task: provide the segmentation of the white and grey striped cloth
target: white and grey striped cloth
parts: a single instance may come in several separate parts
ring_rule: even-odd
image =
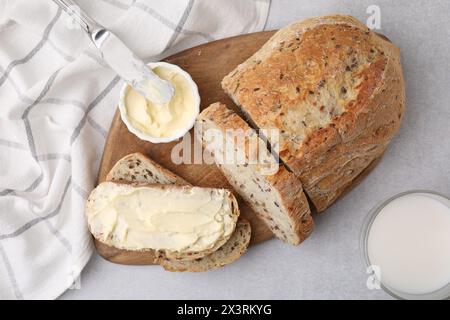
[[[0,247],[0,299],[55,299],[74,282],[91,255],[93,248],[83,215],[85,200],[95,181],[106,135],[116,106],[121,80],[103,64],[88,38],[51,0],[0,0]],[[93,0],[80,0],[76,3],[102,24],[112,29],[140,56],[148,60],[155,60],[163,56],[197,44],[233,35],[261,30],[266,20],[270,0]]]

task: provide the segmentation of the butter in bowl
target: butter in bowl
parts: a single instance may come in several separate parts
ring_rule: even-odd
[[[200,98],[197,86],[188,73],[179,67],[175,65],[163,62],[149,63],[149,67],[161,78],[169,82],[174,86],[175,92],[173,97],[168,103],[162,104],[156,104],[147,99],[132,88],[126,83],[121,90],[119,104],[119,108],[122,119],[129,131],[136,135],[139,139],[155,143],[165,143],[173,141],[185,135],[193,126],[200,109]],[[153,90],[150,86],[148,90]]]

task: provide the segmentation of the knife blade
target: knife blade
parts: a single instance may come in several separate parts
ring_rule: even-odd
[[[52,0],[58,5],[84,29],[101,54],[102,59],[125,81],[139,93],[156,104],[163,104],[169,102],[173,95],[175,90],[171,83],[162,79],[157,75],[136,55],[112,32],[98,23],[81,10],[72,0]]]

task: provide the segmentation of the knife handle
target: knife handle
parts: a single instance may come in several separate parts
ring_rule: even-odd
[[[52,0],[71,17],[75,19],[84,30],[92,37],[93,32],[98,29],[102,29],[103,27],[85,13],[76,3],[71,0]]]

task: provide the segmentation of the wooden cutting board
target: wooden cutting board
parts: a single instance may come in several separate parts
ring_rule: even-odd
[[[228,107],[235,108],[234,104],[222,90],[220,84],[222,78],[259,49],[269,38],[275,32],[269,31],[238,36],[212,42],[189,49],[164,59],[164,61],[178,65],[190,74],[198,86],[201,99],[201,110],[213,103],[219,101],[226,103]],[[172,147],[179,142],[163,144],[154,144],[141,140],[128,131],[121,119],[117,108],[107,139],[99,171],[98,182],[103,182],[108,172],[119,159],[128,154],[135,152],[143,153],[194,185],[206,187],[219,187],[232,189],[215,165],[174,165],[170,158]],[[101,256],[112,262],[124,264],[152,264],[153,256],[152,252],[135,252],[116,249],[96,241],[96,248]],[[272,233],[255,215],[251,209],[240,199],[238,199],[241,215],[251,222],[252,230],[252,243],[257,243],[272,238]]]
[[[189,49],[169,57],[165,61],[179,66],[189,73],[198,86],[201,98],[201,109],[207,108],[210,104],[218,101],[223,102],[229,107],[237,111],[236,106],[222,90],[220,84],[222,78],[259,49],[270,37],[275,31],[265,31],[225,39],[212,42]],[[141,140],[128,131],[121,119],[117,108],[107,139],[99,171],[98,182],[103,182],[107,174],[119,159],[131,153],[140,152],[146,155],[194,185],[206,187],[232,188],[215,165],[183,164],[175,165],[170,158],[172,147],[179,142],[163,144],[154,144]],[[111,262],[123,264],[153,264],[153,254],[149,252],[136,252],[116,249],[95,240],[96,249],[100,255]],[[241,215],[251,223],[252,229],[251,245],[272,238],[272,233],[256,216],[250,207],[237,196]],[[361,174],[359,181],[376,165],[376,160],[372,165]]]

